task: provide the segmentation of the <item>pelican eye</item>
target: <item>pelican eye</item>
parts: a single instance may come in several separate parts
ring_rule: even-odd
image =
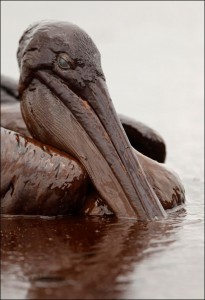
[[[57,59],[58,66],[63,69],[68,69],[72,66],[69,64],[71,64],[70,59],[67,54],[60,54]]]

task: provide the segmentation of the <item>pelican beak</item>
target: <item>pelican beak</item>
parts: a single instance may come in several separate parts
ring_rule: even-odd
[[[129,217],[136,218],[140,220],[150,220],[165,217],[166,214],[158,198],[152,189],[138,160],[134,154],[129,141],[119,120],[109,95],[106,83],[104,79],[100,77],[96,78],[95,82],[87,82],[84,91],[79,92],[66,82],[48,71],[39,70],[35,74],[35,78],[32,83],[32,88],[26,88],[22,94],[22,113],[29,129],[32,134],[44,143],[50,144],[66,152],[70,152],[82,162],[95,186],[102,197],[111,208],[116,215],[120,217]]]

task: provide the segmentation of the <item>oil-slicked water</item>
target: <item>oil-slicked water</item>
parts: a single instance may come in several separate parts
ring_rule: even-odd
[[[196,204],[188,206],[193,209],[190,215],[183,209],[179,212],[172,213],[167,220],[146,223],[125,219],[94,217],[35,218],[11,217],[2,218],[1,222],[2,254],[2,289],[1,293],[2,299],[121,299],[151,299],[153,294],[156,299],[195,299],[202,298],[203,274],[202,248],[203,240],[203,224],[200,209]]]
[[[200,221],[186,221],[186,212],[183,210],[165,221],[141,223],[131,220],[118,220],[114,218],[89,217],[85,218],[59,218],[55,219],[37,218],[32,219],[19,217],[2,219],[2,269],[3,273],[2,286],[2,299],[16,298],[43,299],[86,299],[150,297],[152,292],[156,293],[158,288],[158,295],[162,298],[169,295],[171,297],[187,289],[188,276],[193,276],[193,267],[197,262],[198,256],[195,248],[195,258],[190,265],[190,256],[194,246],[190,246],[189,238],[185,238],[183,244],[180,239],[182,228],[186,228],[185,235],[191,226],[194,234],[194,227],[200,227]],[[200,283],[192,281],[194,290],[192,296],[194,296],[198,287],[200,292]],[[181,286],[177,290],[172,287],[177,285]],[[184,278],[184,272],[191,273]],[[183,295],[191,296],[190,292]]]

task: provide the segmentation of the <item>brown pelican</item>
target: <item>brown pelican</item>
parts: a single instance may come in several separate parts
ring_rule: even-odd
[[[25,31],[20,41],[17,55],[20,71],[19,92],[22,116],[29,132],[33,139],[23,137],[16,133],[3,129],[2,136],[7,141],[4,145],[3,162],[7,180],[14,170],[6,164],[8,152],[6,146],[10,143],[20,150],[14,153],[17,161],[23,163],[14,171],[24,170],[28,168],[35,169],[36,173],[26,179],[22,174],[15,174],[11,179],[4,182],[2,190],[2,205],[4,213],[12,212],[7,207],[15,207],[18,214],[27,212],[47,214],[61,214],[79,210],[90,211],[86,205],[94,200],[105,204],[108,213],[113,213],[120,217],[132,217],[142,220],[151,220],[166,217],[165,209],[172,208],[184,203],[185,199],[183,186],[177,176],[171,172],[161,164],[137,152],[131,145],[113,105],[106,84],[105,77],[101,68],[100,53],[91,39],[84,31],[77,26],[66,22],[43,21],[32,25]],[[55,170],[55,177],[62,182],[63,175],[66,183],[65,169],[68,173],[74,168],[79,177],[67,180],[67,190],[57,198],[57,204],[51,201],[45,211],[41,199],[41,193],[38,194],[39,186],[49,191],[47,199],[62,190],[62,184],[55,189],[50,176],[52,170],[51,165]],[[86,197],[86,181],[89,177],[97,192],[97,196]],[[33,186],[37,193],[36,203],[31,204],[29,189]],[[48,162],[50,167],[45,180],[38,179],[36,186],[37,174],[41,171],[45,175]],[[61,166],[55,162],[55,158],[64,160]],[[77,201],[75,197],[80,192],[81,201]],[[26,195],[21,195],[24,191],[28,192],[27,200],[25,205]],[[70,181],[74,182],[72,190],[69,185]],[[59,207],[57,211],[52,209],[55,205]],[[128,121],[124,126],[132,127]],[[11,195],[17,195],[14,202]],[[71,190],[75,192],[70,194],[70,199],[67,199]],[[27,158],[22,162],[22,155]],[[21,208],[27,206],[27,211]],[[38,160],[35,153],[39,153]],[[9,164],[13,160],[10,156]],[[43,166],[40,171],[38,166]],[[40,207],[40,211],[34,208]]]

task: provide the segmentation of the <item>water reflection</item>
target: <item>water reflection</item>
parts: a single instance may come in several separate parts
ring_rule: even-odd
[[[13,218],[2,218],[1,231],[2,241],[1,245],[2,255],[2,298],[19,299],[23,297],[31,299],[91,299],[123,298],[123,293],[129,286],[129,280],[127,276],[140,261],[148,259],[155,252],[162,251],[176,240],[175,234],[179,229],[184,213],[182,212],[177,218],[164,221],[141,223],[132,220],[111,218],[93,217],[82,218],[72,217],[52,219],[30,218],[17,217]]]

